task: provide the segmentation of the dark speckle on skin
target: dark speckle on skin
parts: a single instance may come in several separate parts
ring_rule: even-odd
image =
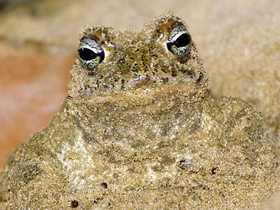
[[[73,200],[72,202],[71,200],[71,207],[73,208],[77,208],[79,204],[77,200]]]

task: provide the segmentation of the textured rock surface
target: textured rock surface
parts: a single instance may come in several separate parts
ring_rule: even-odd
[[[208,77],[193,41],[188,42],[188,33],[180,19],[169,14],[156,19],[145,27],[141,33],[136,33],[129,30],[123,33],[111,28],[86,26],[80,37],[80,49],[84,46],[85,38],[95,41],[105,52],[105,58],[102,63],[102,52],[91,58],[100,62],[98,66],[92,69],[86,60],[92,61],[79,50],[71,75],[68,96],[61,109],[54,117],[49,126],[35,135],[23,145],[17,148],[8,160],[0,176],[1,183],[0,187],[2,208],[65,209],[78,205],[77,209],[99,209],[103,208],[126,209],[144,208],[149,209],[210,209],[229,209],[256,206],[271,196],[278,184],[278,160],[274,140],[264,129],[260,115],[248,103],[228,97],[212,98],[209,92]],[[180,42],[175,44],[178,48],[167,49],[166,40]],[[86,45],[87,49],[100,49],[93,45]]]

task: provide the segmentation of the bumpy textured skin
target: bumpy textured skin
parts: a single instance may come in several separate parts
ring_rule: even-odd
[[[269,197],[277,184],[276,178],[278,161],[273,147],[275,143],[264,129],[260,115],[247,103],[229,97],[213,98],[209,95],[209,81],[194,43],[191,41],[190,56],[184,62],[168,51],[165,44],[171,30],[178,23],[184,24],[180,18],[169,13],[154,20],[145,26],[141,33],[129,31],[121,32],[111,28],[86,26],[80,35],[80,40],[85,37],[94,38],[106,52],[105,60],[92,71],[86,70],[77,57],[71,75],[68,96],[61,109],[54,117],[49,126],[33,136],[11,154],[0,175],[0,208],[5,209],[71,209],[71,201],[78,201],[77,209],[229,209],[256,206]]]

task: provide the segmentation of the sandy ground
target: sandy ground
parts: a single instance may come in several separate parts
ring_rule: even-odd
[[[267,127],[276,138],[280,138],[280,25],[279,2],[272,0],[263,1],[259,0],[231,0],[227,1],[217,0],[205,0],[197,1],[193,0],[147,1],[110,0],[96,1],[53,0],[35,1],[4,6],[0,12],[0,71],[0,118],[0,165],[4,164],[6,158],[10,151],[25,140],[29,139],[30,135],[48,124],[54,112],[58,110],[66,96],[67,86],[69,79],[69,70],[72,66],[77,45],[77,35],[83,24],[103,25],[110,26],[123,30],[130,28],[139,31],[146,22],[158,15],[171,11],[182,16],[189,26],[189,30],[197,44],[201,55],[204,60],[204,65],[210,76],[211,86],[211,92],[215,95],[230,95],[252,102],[263,115]]]

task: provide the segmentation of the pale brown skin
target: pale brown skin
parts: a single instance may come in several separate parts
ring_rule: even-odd
[[[229,97],[213,98],[209,95],[208,78],[194,43],[190,37],[183,21],[171,12],[154,20],[145,26],[141,33],[136,33],[129,30],[123,33],[111,28],[86,26],[80,36],[80,45],[74,67],[71,71],[72,78],[70,82],[68,96],[61,109],[54,117],[50,125],[14,151],[9,158],[0,176],[0,207],[10,209],[150,209],[229,209],[256,206],[269,197],[276,183],[275,175],[278,163],[273,147],[274,143],[264,130],[261,117],[251,106],[244,102]],[[88,68],[81,57],[86,58],[79,50],[88,44],[88,40],[94,40],[98,49],[104,50],[104,60],[92,68]],[[179,34],[185,34],[185,53],[177,55],[168,48],[166,43],[170,39],[177,39]]]

